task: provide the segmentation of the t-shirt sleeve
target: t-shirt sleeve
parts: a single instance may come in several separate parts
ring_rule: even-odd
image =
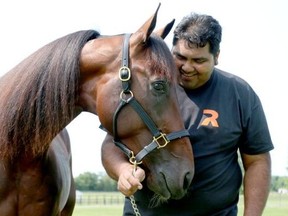
[[[243,127],[244,131],[242,139],[243,139],[240,145],[240,150],[244,153],[252,155],[268,152],[274,148],[273,145],[270,134],[265,114],[260,100],[256,93],[249,87],[248,93],[248,97],[245,97],[244,101],[244,107],[241,108],[243,116]]]

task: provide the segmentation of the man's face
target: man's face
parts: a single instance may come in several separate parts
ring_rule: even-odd
[[[180,83],[184,88],[191,89],[195,89],[201,86],[206,83],[209,79],[213,71],[214,67],[217,63],[218,55],[214,57],[209,51],[209,44],[207,44],[203,47],[189,46],[188,45],[185,40],[179,40],[176,45],[172,47],[172,52],[175,62],[180,73],[179,76]]]

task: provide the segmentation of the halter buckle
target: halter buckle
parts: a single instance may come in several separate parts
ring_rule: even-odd
[[[119,69],[119,78],[122,82],[126,82],[130,80],[131,76],[131,72],[129,67],[123,66]]]
[[[153,140],[153,141],[157,143],[158,147],[157,148],[159,149],[165,147],[170,141],[167,137],[165,133],[160,132],[160,135],[156,137],[154,135]]]

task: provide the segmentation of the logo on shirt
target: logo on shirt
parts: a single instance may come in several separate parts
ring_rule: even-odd
[[[214,110],[208,109],[204,109],[203,112],[202,118],[199,124],[198,128],[202,126],[211,127],[219,127],[219,125],[217,121],[218,116],[219,116],[218,112],[217,112]]]

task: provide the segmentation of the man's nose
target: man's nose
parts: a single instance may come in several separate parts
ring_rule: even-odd
[[[182,66],[182,70],[184,70],[186,72],[194,72],[195,70],[195,68],[193,64],[189,62],[185,62]]]

